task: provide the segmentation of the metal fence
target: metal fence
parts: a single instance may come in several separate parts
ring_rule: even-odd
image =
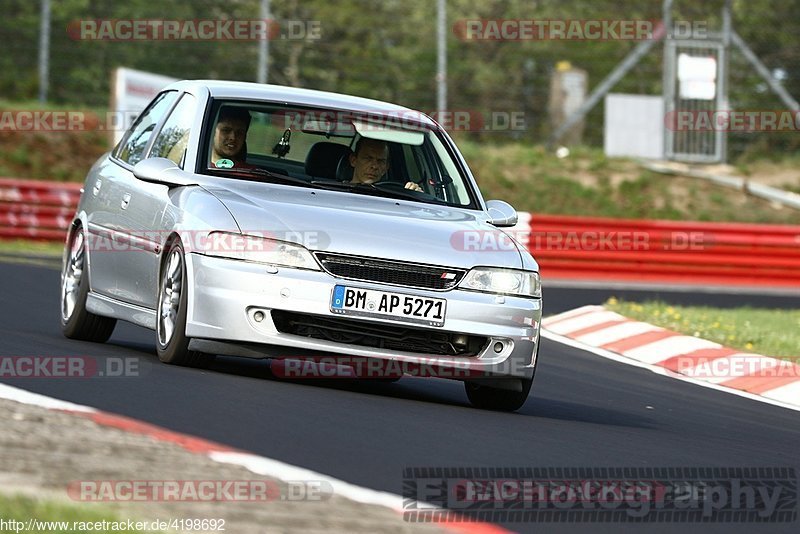
[[[559,62],[566,61],[588,72],[589,89],[596,87],[639,43],[631,40],[463,39],[458,25],[471,20],[575,20],[614,19],[661,20],[662,2],[650,0],[483,0],[447,0],[448,109],[482,113],[515,112],[525,115],[525,129],[482,127],[463,134],[492,140],[521,139],[534,143],[544,142],[553,131],[548,119],[551,78]],[[270,82],[336,91],[387,100],[428,111],[436,109],[436,3],[425,0],[389,1],[359,0],[337,5],[321,0],[271,0],[271,11],[276,21],[318,21],[320,38],[277,39],[270,42]],[[69,106],[108,106],[109,74],[114,67],[123,66],[184,78],[214,78],[256,81],[259,43],[251,41],[146,40],[130,42],[76,39],[70,34],[79,20],[153,18],[194,19],[201,12],[206,19],[254,19],[260,17],[260,0],[182,2],[175,0],[154,5],[144,2],[53,2],[50,29],[49,101]],[[800,20],[797,16],[800,0],[756,0],[732,3],[732,25],[768,69],[793,94],[800,96]],[[39,92],[38,75],[40,1],[6,0],[0,31],[5,53],[0,56],[0,100],[34,100]],[[771,110],[785,107],[741,52],[731,47],[728,56],[728,97],[732,109]],[[728,160],[755,153],[790,153],[799,147],[797,132],[731,132],[727,137]],[[663,94],[664,53],[661,43],[648,53],[613,87],[613,92],[656,95]],[[672,13],[676,21],[704,22],[712,29],[720,29],[722,0],[695,2],[676,0]],[[601,101],[586,117],[582,143],[602,147],[604,109]],[[685,143],[703,143],[702,151],[712,150],[709,139],[676,139],[672,149],[680,151]]]

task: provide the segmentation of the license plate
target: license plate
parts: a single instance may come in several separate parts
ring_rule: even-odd
[[[367,317],[388,317],[406,322],[440,327],[444,325],[446,306],[446,299],[423,297],[412,295],[336,285],[334,288],[330,308],[333,313]]]

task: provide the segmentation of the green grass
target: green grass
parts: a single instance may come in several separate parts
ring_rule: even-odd
[[[15,240],[0,240],[0,254],[23,255],[29,254],[37,256],[51,256],[54,258],[60,258],[64,248],[64,243],[60,241],[58,242],[34,241],[30,240],[17,239]]]
[[[684,334],[698,337],[740,350],[794,361],[800,364],[800,309],[790,310],[754,308],[746,307],[727,309],[699,306],[676,306],[657,301],[650,301],[639,303],[618,300],[612,297],[604,304],[607,308],[629,318],[646,322]]]
[[[67,503],[36,499],[20,495],[0,495],[0,517],[6,521],[13,520],[21,522],[20,531],[43,534],[52,533],[81,533],[93,531],[103,532],[112,530],[94,528],[99,521],[120,522],[120,527],[126,524],[127,518],[123,519],[107,508]],[[40,523],[39,528],[27,529],[29,519],[35,519]],[[50,524],[50,528],[40,522],[67,522],[69,528],[61,528],[62,525]],[[73,523],[92,523],[89,529],[80,529],[81,525]],[[137,530],[136,532],[153,532]]]
[[[624,158],[607,158],[600,148],[574,147],[567,158],[559,158],[542,146],[517,143],[478,142],[463,136],[457,142],[476,177],[484,198],[508,200],[517,210],[540,214],[556,214],[618,218],[752,222],[784,224],[797,224],[798,215],[796,210],[777,210],[768,202],[746,194],[687,177],[669,176],[642,170],[637,162]],[[789,157],[788,165],[796,161]]]
[[[571,147],[568,157],[560,158],[543,146],[520,140],[477,139],[471,135],[456,132],[454,137],[472,169],[485,198],[508,200],[517,210],[531,213],[604,217],[797,224],[797,210],[777,209],[767,201],[750,196],[741,191],[727,189],[694,179],[643,171],[635,160],[624,158],[608,158],[601,148],[583,146]],[[0,132],[0,176],[78,182],[83,181],[87,171],[97,158],[110,147],[107,132],[90,130],[78,132]],[[768,160],[754,153],[741,158],[738,171],[769,174],[764,165]],[[800,160],[800,155],[780,153],[768,164],[783,170],[796,168]],[[41,107],[37,102],[10,102],[0,99],[0,110],[35,110]],[[44,109],[54,111],[81,111],[73,106],[47,104]],[[103,108],[82,109],[103,118],[107,111]],[[800,191],[800,184],[786,184],[793,190]]]
[[[49,180],[79,182],[83,180],[89,168],[99,156],[110,148],[110,133],[95,129],[91,122],[87,121],[87,131],[18,131],[8,130],[0,131],[0,176]],[[85,112],[87,116],[105,120],[108,111],[104,108],[87,108],[83,106],[45,104],[44,106],[35,101],[11,102],[0,98],[0,111],[46,111]]]
[[[0,262],[17,264],[32,265],[54,269],[60,269],[62,253],[64,246],[63,242],[47,242],[17,239],[19,240],[0,240]]]

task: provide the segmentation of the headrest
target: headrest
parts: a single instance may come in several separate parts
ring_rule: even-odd
[[[337,167],[343,156],[349,156],[350,152],[349,147],[341,144],[329,142],[318,142],[311,147],[306,157],[305,164],[305,173],[310,176],[329,179],[333,180],[337,179]]]
[[[350,162],[350,157],[351,152],[349,151],[340,157],[338,164],[336,168],[336,180],[343,182],[348,182],[352,180],[353,176],[353,168]]]

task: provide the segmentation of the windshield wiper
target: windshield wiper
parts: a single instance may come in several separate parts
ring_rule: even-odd
[[[233,168],[229,169],[208,169],[226,175],[234,174],[241,176],[256,176],[259,178],[266,178],[272,181],[293,185],[297,185],[305,187],[313,187],[312,183],[307,180],[271,171],[261,168],[256,168],[252,169],[246,168]]]
[[[446,203],[438,198],[427,193],[409,190],[405,189],[401,184],[392,182],[364,183],[360,183],[314,180],[311,184],[327,189],[350,191],[355,193],[397,199],[405,199],[423,202],[431,202],[443,204]],[[380,186],[390,184],[391,189]]]

